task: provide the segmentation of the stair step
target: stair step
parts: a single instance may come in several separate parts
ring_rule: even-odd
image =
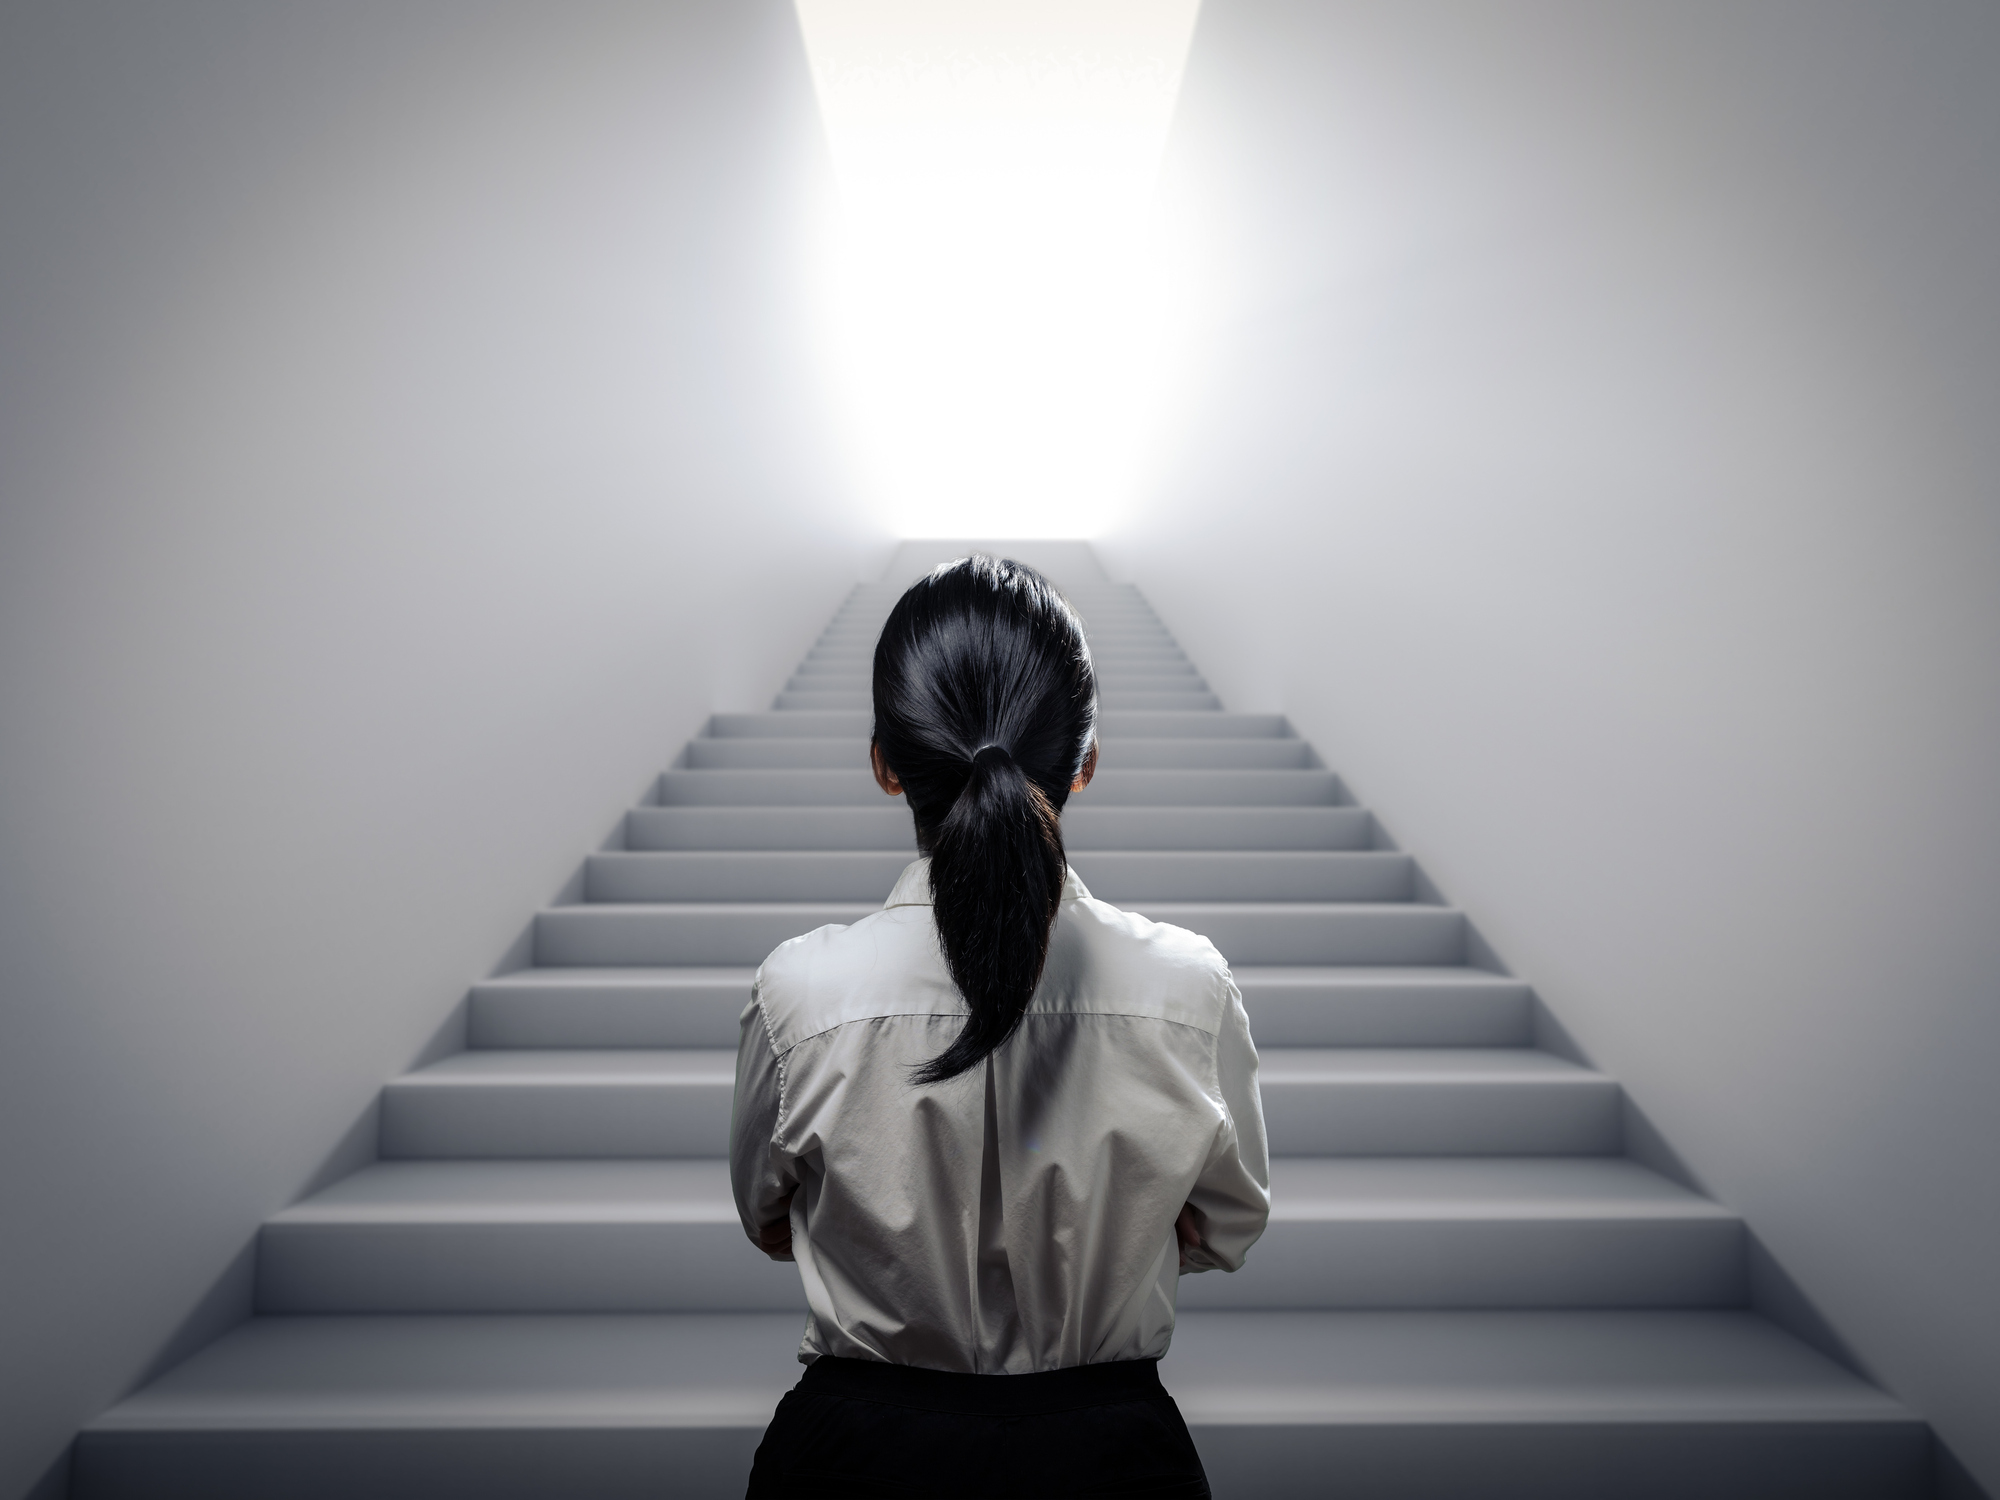
[[[753,902],[871,901],[879,907],[911,859],[908,850],[847,851],[618,851],[590,855],[585,864],[584,899],[601,903],[700,901]]]
[[[1142,901],[1130,908],[1153,920],[1180,926],[1209,938],[1230,965],[1285,965],[1454,966],[1464,963],[1464,921],[1457,909],[1409,904],[1210,903]]]
[[[627,849],[832,850],[892,849],[902,851],[906,860],[917,857],[913,823],[906,803],[878,797],[876,804],[836,807],[640,807],[627,811],[623,836]]]
[[[756,964],[781,942],[828,924],[848,925],[880,907],[880,903],[687,903],[588,904],[544,909],[534,920],[534,963],[544,967],[703,965]],[[1208,936],[1227,961],[1249,965],[1460,965],[1464,960],[1464,917],[1453,908],[1394,904],[1148,902],[1133,903],[1140,914]]]
[[[392,1081],[382,1092],[379,1147],[383,1158],[634,1158],[713,1157],[726,1155],[735,1059],[733,1045],[728,1049],[512,1049],[463,1051]],[[736,1008],[748,1002],[747,987]]]
[[[1247,770],[1313,769],[1311,747],[1304,740],[1293,738],[1118,736],[1100,736],[1101,766],[1106,769]]]
[[[1221,710],[1220,699],[1208,692],[1125,689],[1105,685],[1100,689],[1100,704],[1107,710]],[[772,708],[779,711],[810,710],[868,710],[872,701],[867,690],[820,690],[788,689],[777,694]]]
[[[1929,1433],[1908,1410],[1751,1313],[1706,1311],[1190,1312],[1182,1317],[1162,1373],[1188,1421],[1217,1496],[1269,1500],[1320,1500],[1332,1474],[1351,1500],[1913,1500],[1929,1495]],[[341,1500],[364,1494],[375,1500],[637,1500],[658,1495],[665,1473],[678,1500],[737,1500],[775,1401],[798,1380],[796,1313],[256,1317],[87,1426],[76,1445],[76,1499]]]
[[[1260,1087],[1273,1152],[1338,1156],[1472,1156],[1607,1155],[1622,1150],[1621,1092],[1615,1080],[1534,1049],[1404,1049],[1282,1048],[1267,1046],[1261,1052]]]
[[[1524,1047],[1532,1042],[1531,992],[1523,982],[1467,968],[1239,968],[1234,969],[1260,1047]],[[479,1049],[734,1048],[755,968],[748,967],[527,969],[476,984],[469,996],[468,1045]]]
[[[1373,819],[1365,810],[1348,806],[1282,807],[1090,807],[1071,804],[1062,817],[1066,847],[1074,856],[1090,850],[1180,849],[1368,849],[1374,837]],[[915,856],[913,825],[906,804],[879,797],[874,804],[843,807],[645,807],[628,811],[624,839],[628,849],[902,849]]]
[[[1102,736],[1149,736],[1215,738],[1292,737],[1291,727],[1283,715],[1169,710],[1116,710],[1099,712],[1098,729]],[[711,717],[706,734],[718,738],[781,736],[866,739],[872,731],[872,710],[865,708],[828,711],[776,710],[717,714]]]
[[[1308,769],[1253,771],[1123,769],[1113,766],[1102,771],[1085,791],[1072,798],[1072,806],[1302,806],[1338,804],[1343,794],[1338,778],[1328,771]],[[657,797],[661,806],[805,806],[878,805],[886,799],[864,764],[849,770],[793,769],[668,770],[658,778]]]
[[[733,1207],[726,1160],[381,1162],[266,1220],[258,1240],[257,1305],[259,1312],[714,1311],[805,1309],[797,1267],[769,1260],[747,1242]]]
[[[1269,1312],[1192,1312],[1181,1319],[1161,1374],[1187,1419],[1216,1493],[1265,1500],[1321,1500],[1335,1475],[1341,1500],[1903,1500],[1930,1495],[1928,1431],[1906,1408],[1752,1313],[1708,1311]]]
[[[468,999],[468,1046],[475,1049],[620,1049],[735,1048],[739,1039],[738,1017],[749,999],[755,968],[749,965],[723,968],[526,969],[474,985]]]
[[[1095,662],[1099,690],[1185,692],[1205,692],[1208,688],[1191,663],[1143,659],[1135,661],[1106,657]],[[856,655],[803,660],[787,683],[786,692],[836,692],[866,694],[872,692],[872,667],[869,661]]]
[[[1289,900],[1391,902],[1411,900],[1415,868],[1408,855],[1382,851],[1078,851],[1070,862],[1094,895],[1103,900]],[[585,869],[585,900],[592,902],[761,901],[883,901],[908,862],[905,851],[613,851],[588,856]]]
[[[1099,702],[1106,710],[1222,710],[1221,700],[1212,693],[1126,690],[1108,686],[1100,689]]]
[[[722,1311],[804,1307],[795,1267],[770,1263],[745,1242],[730,1195],[726,1161],[382,1162],[267,1220],[258,1243],[257,1304],[261,1312]],[[1613,1160],[1336,1161],[1279,1157],[1273,1164],[1273,1219],[1244,1272],[1188,1279],[1180,1290],[1186,1307],[1729,1306],[1744,1299],[1744,1246],[1741,1222],[1713,1204],[1629,1162]]]
[[[1470,968],[1263,967],[1237,966],[1232,970],[1260,1047],[1526,1047],[1533,1041],[1532,993],[1526,984],[1509,978]]]
[[[1209,693],[1208,685],[1191,667],[1184,671],[1164,670],[1155,666],[1137,667],[1105,662],[1098,665],[1097,678],[1101,698],[1108,702],[1114,697],[1134,693]]]
[[[872,731],[872,712],[864,710],[810,713],[766,711],[716,714],[710,718],[705,734],[715,738],[739,738],[798,737],[859,740],[865,744]]]
[[[685,770],[736,769],[813,769],[846,770],[865,769],[869,764],[868,739],[864,736],[834,738],[774,737],[701,738],[689,741],[684,754]]]
[[[777,694],[772,707],[780,711],[803,710],[868,710],[871,706],[870,695],[864,692],[826,691],[788,691]]]
[[[1296,738],[1179,738],[1128,736],[1100,738],[1101,765],[1123,769],[1222,769],[1255,770],[1312,769],[1308,743]],[[685,769],[765,769],[784,768],[851,769],[868,765],[867,739],[863,737],[767,737],[698,738],[689,742],[685,754]]]
[[[677,1500],[740,1500],[756,1445],[781,1393],[796,1382],[800,1317],[790,1312],[724,1315],[260,1317],[245,1323],[89,1425],[76,1444],[71,1493],[80,1500],[355,1500],[633,1500],[661,1495],[665,1475]]]
[[[724,1047],[684,1049],[499,1048],[460,1052],[394,1080],[383,1090],[379,1134],[381,1155],[390,1159],[682,1158],[725,1155],[734,1065],[733,1036]],[[1265,1047],[1260,1078],[1271,1149],[1279,1154],[1342,1156],[1590,1156],[1621,1150],[1620,1093],[1614,1080],[1529,1049],[1294,1049]],[[730,998],[740,1015],[747,988]]]
[[[1102,736],[1221,737],[1292,737],[1292,728],[1283,715],[1147,709],[1118,709],[1099,713],[1098,730]]]
[[[676,965],[722,966],[760,963],[779,943],[829,924],[849,925],[882,906],[879,901],[864,903],[686,903],[659,905],[579,905],[544,910],[534,918],[534,955],[537,966],[570,967],[596,966],[633,967]]]
[[[1182,1280],[1178,1305],[1189,1308],[1536,1307],[1735,1307],[1745,1301],[1747,1268],[1742,1224],[1719,1206],[1631,1162],[1617,1159],[1431,1159],[1349,1160],[1279,1157],[1272,1162],[1272,1220],[1242,1273],[1206,1274]]]

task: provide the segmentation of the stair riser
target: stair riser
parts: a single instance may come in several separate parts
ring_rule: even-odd
[[[660,1500],[663,1475],[671,1475],[673,1500],[740,1500],[764,1425],[544,1424],[530,1420],[517,1425],[389,1424],[319,1430],[240,1430],[86,1434],[76,1446],[70,1495],[77,1500],[420,1500]],[[774,1382],[773,1403],[784,1387]]]
[[[711,716],[705,733],[714,738],[839,738],[866,742],[872,731],[872,713],[867,710],[815,714],[770,711],[719,714]]]
[[[338,1224],[265,1224],[258,1244],[257,1305],[261,1313],[482,1312],[804,1311],[805,1301],[795,1265],[769,1261],[748,1243],[739,1224],[734,1220],[682,1223],[505,1222]]]
[[[742,984],[706,986],[604,986],[551,984],[533,989],[509,986],[473,987],[468,1006],[468,1046],[479,1049],[735,1048],[739,1040],[739,1016],[750,995],[747,976]]]
[[[1101,740],[1101,764],[1108,769],[1227,770],[1312,769],[1305,741],[1286,739],[1155,739],[1127,737]],[[683,760],[687,769],[853,769],[868,765],[868,743],[864,736],[837,739],[797,738],[707,738],[690,741]]]
[[[828,905],[824,907],[695,907],[683,910],[613,906],[560,908],[536,917],[534,944],[537,967],[719,965],[759,964],[778,944],[828,924],[848,925],[880,907],[879,902],[866,905]]]
[[[1100,695],[1108,700],[1113,696],[1134,693],[1153,693],[1208,694],[1208,685],[1192,671],[1178,672],[1112,667],[1101,667],[1097,674],[1097,685]],[[786,695],[830,693],[872,696],[871,678],[867,673],[823,668],[795,673],[786,685]]]
[[[1206,711],[1110,710],[1100,709],[1098,732],[1105,737],[1236,738],[1291,738],[1290,724],[1280,715],[1246,714]],[[850,737],[865,740],[872,731],[872,710],[865,708],[816,712],[775,710],[713,715],[706,733],[715,737]]]
[[[1374,987],[1259,983],[1239,971],[1237,978],[1259,1047],[1524,1047],[1533,1044],[1532,1002],[1526,985],[1501,988],[1478,984],[1379,985]]]
[[[592,902],[754,901],[883,901],[909,861],[906,851],[752,852],[621,852],[589,856],[585,871],[585,899]]]
[[[1610,1080],[1492,1082],[1395,1080],[1359,1082],[1288,1081],[1266,1077],[1260,1086],[1272,1151],[1288,1155],[1361,1156],[1471,1156],[1614,1155],[1623,1148],[1619,1087]]]
[[[1129,690],[1107,685],[1100,688],[1099,701],[1101,707],[1108,711],[1131,710],[1172,710],[1189,711],[1209,710],[1220,711],[1222,707],[1220,698],[1210,693]]]
[[[1340,1500],[1735,1500],[1930,1500],[1930,1436],[1921,1423],[1646,1422],[1512,1423],[1356,1419],[1339,1423],[1260,1426],[1206,1422],[1190,1413],[1189,1427],[1215,1495],[1222,1500],[1327,1500],[1327,1475],[1340,1475]],[[76,1446],[74,1500],[354,1500],[433,1500],[475,1496],[482,1500],[658,1500],[662,1474],[671,1474],[674,1500],[739,1500],[763,1426],[377,1427],[362,1430],[86,1433]]]
[[[1064,843],[1073,855],[1092,850],[1329,850],[1370,848],[1374,832],[1372,818],[1363,808],[1325,806],[1252,808],[1068,808],[1063,817]],[[914,826],[906,805],[883,798],[872,805],[834,808],[788,807],[639,808],[627,813],[625,839],[627,849],[737,849],[741,850],[902,849],[915,857]]]
[[[1292,737],[1291,725],[1282,715],[1111,709],[1101,710],[1098,721],[1099,733],[1107,738],[1133,736],[1187,738]]]
[[[1274,853],[1126,853],[1077,851],[1071,862],[1094,896],[1104,900],[1264,901],[1287,900],[1389,902],[1411,899],[1414,871],[1407,855],[1370,852]],[[590,856],[586,865],[585,899],[594,902],[757,901],[883,901],[908,861],[901,851],[748,853],[623,851]]]
[[[701,1223],[543,1222],[320,1224],[267,1224],[259,1243],[258,1308],[263,1313],[704,1312],[804,1309],[797,1269],[764,1261],[732,1220]],[[1741,1305],[1745,1287],[1742,1231],[1732,1220],[1585,1219],[1347,1222],[1274,1219],[1243,1272],[1184,1278],[1179,1303],[1188,1310],[1452,1308],[1721,1307]]]
[[[1133,674],[1187,678],[1198,675],[1186,653],[1157,646],[1137,650],[1120,649],[1115,652],[1092,652],[1092,666],[1096,666],[1101,681],[1108,674]],[[806,655],[792,676],[798,680],[817,680],[821,678],[855,678],[867,684],[874,673],[874,652],[861,650],[815,650]]]
[[[1267,738],[1151,738],[1135,736],[1107,737],[1100,737],[1102,775],[1112,770],[1314,770],[1310,748],[1304,740]]]
[[[708,987],[568,984],[553,980],[547,986],[475,986],[470,995],[468,1045],[477,1048],[735,1048],[739,1037],[738,1018],[750,992],[747,974],[741,983]],[[1524,1047],[1532,1043],[1532,1020],[1526,987],[1501,991],[1481,985],[1359,988],[1255,985],[1238,975],[1259,1047]]]
[[[446,1082],[414,1073],[383,1091],[379,1149],[385,1159],[447,1159],[720,1158],[728,1153],[730,1082]],[[1617,1086],[1544,1082],[1508,1084],[1340,1083],[1264,1086],[1265,1115],[1271,1150],[1280,1155],[1415,1156],[1608,1155],[1620,1148]]]
[[[1338,908],[1308,908],[1300,912],[1251,907],[1237,912],[1226,906],[1187,910],[1168,903],[1135,903],[1133,908],[1151,919],[1185,927],[1209,938],[1231,965],[1286,965],[1453,966],[1464,962],[1464,919],[1454,910],[1422,907],[1382,907],[1343,911]]]
[[[692,770],[769,770],[774,769],[863,770],[869,766],[868,740],[863,736],[836,739],[800,738],[712,738],[691,740],[686,747],[680,768]]]
[[[838,807],[790,807],[636,808],[625,815],[624,843],[629,850],[686,849],[750,850],[901,850],[907,860],[916,857],[914,826],[906,805],[883,800],[872,806]]]
[[[1221,710],[1220,699],[1211,694],[1199,692],[1131,691],[1107,687],[1100,690],[1099,701],[1104,709],[1161,710]],[[773,704],[775,710],[867,710],[872,700],[866,692],[803,691],[790,690],[779,693]]]
[[[383,1090],[380,1125],[380,1155],[385,1159],[540,1159],[726,1157],[732,1089],[731,1081],[656,1083],[437,1083],[413,1074]]]
[[[830,904],[824,907],[656,908],[607,905],[558,908],[538,914],[535,925],[535,963],[544,967],[727,965],[760,963],[777,944],[826,924],[850,924],[878,907]],[[1256,907],[1237,914],[1224,907],[1152,912],[1140,905],[1142,913],[1209,936],[1228,962],[1250,965],[1455,965],[1463,962],[1463,920],[1457,912],[1425,907],[1306,908],[1297,914]]]
[[[1525,1414],[1515,1421],[1377,1420],[1361,1417],[1336,1423],[1262,1425],[1209,1423],[1190,1411],[1187,1421],[1215,1495],[1240,1500],[1327,1500],[1329,1475],[1340,1475],[1339,1500],[1713,1500],[1930,1500],[1928,1434],[1920,1423],[1736,1421],[1691,1418],[1668,1421],[1550,1421]]]
[[[1104,770],[1077,799],[1078,806],[1298,806],[1335,805],[1341,794],[1337,778],[1325,771],[1182,771],[1113,769]],[[849,770],[683,770],[662,772],[656,791],[661,806],[879,806],[887,799],[864,766]]]
[[[1243,1271],[1232,1275],[1205,1274],[1181,1280],[1177,1305],[1188,1310],[1461,1308],[1734,1307],[1746,1296],[1744,1240],[1740,1223],[1730,1220],[1635,1219],[1493,1219],[1374,1221],[1297,1221],[1274,1218]]]

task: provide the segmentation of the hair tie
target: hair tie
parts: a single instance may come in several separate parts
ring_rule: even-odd
[[[1011,764],[1013,759],[1009,751],[1003,746],[996,744],[988,744],[981,747],[972,757],[974,766],[989,768],[997,764]]]

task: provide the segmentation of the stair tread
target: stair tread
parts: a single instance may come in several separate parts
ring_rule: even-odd
[[[1133,900],[1127,909],[1157,921],[1178,923],[1180,918],[1215,912],[1304,916],[1315,914],[1335,914],[1372,913],[1460,917],[1462,913],[1458,907],[1408,901],[1395,902],[1369,901],[1231,901],[1224,899],[1195,901]]]
[[[1340,1158],[1282,1157],[1273,1160],[1273,1220],[1463,1219],[1656,1218],[1735,1220],[1730,1211],[1629,1159],[1610,1157]]]
[[[478,1049],[453,1054],[395,1080],[394,1086],[479,1086],[484,1084],[713,1083],[734,1084],[735,1052],[717,1048],[606,1048],[602,1049]]]
[[[1190,1423],[1435,1420],[1439,1421],[1915,1421],[1908,1409],[1755,1314],[1729,1311],[1373,1311],[1191,1312],[1183,1315],[1162,1373]]]
[[[660,1160],[398,1161],[373,1163],[268,1220],[275,1225],[401,1222],[736,1222],[727,1162],[717,1157]]]
[[[1273,1160],[1273,1222],[1350,1222],[1687,1219],[1735,1222],[1729,1210],[1623,1158],[1356,1158],[1280,1157]],[[704,1157],[660,1160],[391,1161],[372,1164],[269,1220],[279,1226],[404,1223],[736,1223],[726,1160]]]
[[[1242,1424],[1691,1421],[1914,1424],[1910,1410],[1753,1313],[1733,1311],[1335,1311],[1183,1312],[1162,1375],[1192,1425]],[[778,1397],[796,1381],[797,1313],[354,1315],[253,1318],[91,1423],[87,1432],[490,1427],[764,1426]]]
[[[757,972],[754,966],[550,967],[530,967],[477,982],[480,989],[531,989],[555,986],[567,988],[581,985],[602,988],[639,987],[709,987],[717,985],[741,985],[746,994]]]
[[[1402,986],[1414,988],[1448,984],[1510,990],[1525,988],[1524,981],[1488,970],[1464,966],[1422,966],[1232,965],[1231,973],[1240,987],[1247,984],[1297,986]]]
[[[1612,1081],[1605,1075],[1531,1048],[1464,1048],[1276,1047],[1261,1050],[1260,1077],[1266,1083],[1324,1083],[1443,1082],[1605,1086]],[[452,1054],[396,1079],[391,1086],[430,1085],[453,1087],[500,1083],[733,1083],[734,1053],[724,1048],[628,1048],[473,1049]]]
[[[819,920],[797,930],[802,934],[828,922],[852,922],[867,914],[884,909],[881,902],[795,901],[746,901],[717,902],[578,902],[543,908],[543,912],[569,915],[578,913],[635,914],[670,912],[691,915],[720,915],[749,913],[817,915]]]
[[[1461,966],[1274,966],[1236,965],[1231,970],[1239,985],[1383,985],[1417,987],[1448,983],[1510,990],[1524,987],[1524,981],[1487,970]],[[584,985],[604,987],[739,984],[747,990],[757,972],[754,966],[703,966],[571,967],[551,966],[519,969],[476,982],[480,988],[527,988]]]
[[[690,1425],[764,1426],[779,1395],[797,1379],[797,1313],[655,1314],[420,1314],[258,1317],[245,1323],[91,1423],[87,1431],[456,1427]]]
[[[1126,909],[1162,922],[1175,923],[1179,917],[1218,912],[1304,916],[1315,914],[1392,913],[1458,917],[1462,913],[1455,907],[1408,901],[1305,901],[1299,902],[1207,900],[1196,901],[1135,899]],[[670,912],[689,914],[760,912],[833,913],[824,920],[850,922],[865,914],[883,909],[881,902],[799,901],[743,901],[712,902],[644,901],[575,902],[543,908],[543,913],[625,913]]]
[[[1266,1083],[1441,1082],[1590,1086],[1604,1086],[1612,1082],[1606,1075],[1533,1048],[1407,1048],[1275,1047],[1260,1050],[1259,1080]]]

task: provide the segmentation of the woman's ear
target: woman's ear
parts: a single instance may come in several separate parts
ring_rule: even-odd
[[[1098,743],[1094,739],[1087,752],[1078,775],[1070,788],[1071,793],[1082,791],[1090,782],[1097,766],[1099,750]]]
[[[894,796],[901,795],[903,790],[899,780],[893,771],[887,765],[878,743],[871,739],[870,746],[870,760],[874,777],[878,785],[887,795]]]

